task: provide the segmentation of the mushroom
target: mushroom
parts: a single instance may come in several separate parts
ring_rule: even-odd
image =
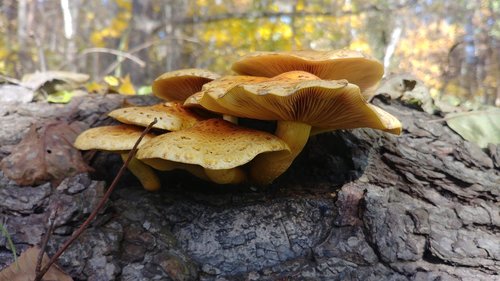
[[[270,183],[287,169],[306,144],[312,129],[318,131],[366,127],[377,129],[396,134],[401,133],[401,124],[395,117],[373,105],[367,103],[361,94],[359,87],[344,80],[321,80],[317,77],[309,73],[301,71],[293,71],[279,75],[264,82],[241,84],[222,94],[214,92],[206,93],[200,100],[200,104],[209,110],[234,116],[264,120],[278,120],[275,135],[284,140],[290,148],[290,152],[285,152],[259,155],[252,163],[250,173],[251,177],[256,183],[264,185]]]
[[[202,86],[206,83],[218,78],[220,75],[211,71],[203,69],[191,68],[193,69],[185,69],[168,72],[163,74],[157,78],[155,80],[152,85],[153,94],[158,97],[170,101],[183,101],[191,95],[201,90]]]
[[[379,82],[383,75],[384,71],[383,65],[378,61],[360,52],[352,50],[342,49],[341,50],[325,51],[314,51],[268,52],[255,52],[243,57],[232,65],[232,68],[237,74],[269,77],[273,77],[285,72],[297,70],[306,71],[326,80],[334,80],[347,79],[350,83],[358,85],[362,92],[375,86]]]
[[[190,111],[183,107],[181,103],[175,102],[167,102],[149,106],[141,106],[120,108],[112,111],[107,115],[123,123],[146,127],[150,123],[156,118],[158,122],[152,128],[175,131],[191,127],[196,123],[203,119],[203,118]]]
[[[131,150],[142,133],[142,129],[138,127],[127,125],[116,125],[112,126],[106,126],[91,128],[81,133],[75,140],[74,145],[77,149],[84,150],[92,150],[94,149],[104,151],[119,153],[124,161],[126,161],[129,151]],[[128,165],[128,169],[137,177],[145,189],[150,191],[154,191],[160,189],[160,181],[153,169],[134,157],[131,160]],[[146,134],[139,146],[143,145],[148,140],[153,138],[154,134]]]
[[[185,108],[178,102],[167,102],[164,103],[148,106],[129,107],[117,109],[109,113],[108,115],[123,123],[143,126],[147,126],[155,117],[158,122],[152,127],[159,129],[174,131],[186,129],[191,127],[199,121],[205,119]],[[168,165],[161,163],[161,165],[149,165],[159,170],[166,171],[176,169],[184,169],[201,178],[207,178],[202,168],[191,165],[187,165],[179,163]],[[150,161],[151,163],[155,163],[155,161]]]
[[[235,86],[242,83],[259,82],[269,80],[265,77],[252,76],[240,75],[231,75],[225,76],[214,80],[203,85],[200,91],[195,93],[187,98],[184,102],[184,106],[189,107],[202,107],[199,105],[199,101],[204,94],[208,92],[219,95],[223,94],[230,89]]]
[[[202,90],[185,99],[184,106],[188,108],[200,108],[207,109],[198,104],[204,94],[208,93],[212,93],[214,95],[221,95],[235,86],[244,83],[248,83],[264,81],[269,79],[264,77],[250,76],[239,76],[232,75],[228,76],[225,76],[214,80],[203,85]],[[223,113],[223,119],[232,123],[237,124],[237,118]]]
[[[158,136],[145,143],[138,151],[137,158],[154,167],[161,170],[168,170],[173,168],[176,163],[183,163],[182,168],[196,169],[195,175],[200,176],[200,168],[204,173],[201,178],[207,178],[216,183],[223,184],[237,184],[246,181],[246,174],[241,166],[249,162],[260,154],[270,154],[289,150],[286,143],[274,135],[260,131],[241,127],[221,119],[209,119],[200,122],[188,129],[169,133]]]

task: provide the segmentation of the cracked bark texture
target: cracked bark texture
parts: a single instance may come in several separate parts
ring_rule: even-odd
[[[312,138],[303,152],[287,173],[268,189],[257,191],[251,186],[221,187],[198,180],[181,171],[163,175],[163,189],[156,193],[143,192],[136,180],[128,174],[122,181],[105,210],[84,234],[59,260],[59,264],[76,280],[500,280],[500,147],[492,145],[485,151],[462,139],[434,116],[394,103],[388,105],[375,100],[378,105],[399,117],[404,125],[403,135],[399,137],[364,129],[323,134]],[[66,179],[55,189],[46,184],[35,187],[19,187],[0,173],[0,222],[7,228],[18,251],[39,243],[45,230],[47,217],[53,208],[60,208],[54,235],[49,244],[48,253],[52,254],[85,218],[103,193],[106,184],[82,174]],[[90,96],[65,107],[43,104],[2,105],[0,109],[0,158],[9,154],[11,146],[19,141],[32,122],[41,122],[58,114],[71,115],[71,119],[93,126],[110,122],[105,116],[106,112],[121,105],[123,97],[110,95],[105,97]],[[100,179],[110,179],[120,166],[119,157],[100,153],[93,164]],[[6,238],[0,236],[0,269],[13,261]],[[152,103],[154,99],[145,97],[135,102]]]

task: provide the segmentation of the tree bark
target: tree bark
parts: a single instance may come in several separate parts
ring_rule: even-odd
[[[485,152],[475,145],[463,140],[443,123],[431,121],[438,118],[393,102],[388,106],[375,99],[375,103],[399,117],[404,125],[403,135],[398,137],[366,129],[328,133],[311,138],[306,148],[289,170],[268,189],[255,191],[251,186],[221,187],[195,179],[182,171],[163,175],[163,189],[157,193],[145,192],[130,175],[122,181],[107,209],[62,257],[58,263],[77,280],[231,280],[500,280],[500,147],[493,145]],[[0,222],[6,226],[19,252],[40,241],[45,228],[45,219],[54,205],[64,207],[56,223],[55,234],[49,243],[48,254],[52,254],[95,205],[104,188],[104,182],[92,180],[85,174],[66,179],[56,190],[46,184],[36,187],[19,187],[0,174]],[[55,106],[41,103],[1,108],[0,158],[8,155],[11,145],[19,141],[31,122],[64,114],[64,110],[53,111]],[[70,106],[73,119],[95,126],[107,121],[103,114],[122,103],[122,97],[111,95],[100,97],[92,95]],[[109,178],[120,166],[119,157],[101,153],[93,163],[97,171],[104,171]],[[0,269],[13,261],[5,237],[0,237]],[[19,120],[13,127],[13,120]]]

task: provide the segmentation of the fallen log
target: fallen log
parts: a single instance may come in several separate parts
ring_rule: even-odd
[[[195,179],[183,172],[174,172],[164,176],[162,191],[155,193],[145,192],[131,176],[123,180],[103,213],[93,224],[59,260],[61,268],[78,280],[248,280],[500,280],[500,146],[490,145],[486,151],[462,139],[435,116],[406,107],[395,101],[387,104],[375,99],[376,104],[399,118],[405,128],[400,137],[365,129],[327,133],[313,137],[291,168],[266,190],[257,190],[251,186],[221,187]],[[0,222],[7,229],[18,253],[40,242],[46,229],[46,220],[54,206],[63,206],[47,251],[50,256],[85,218],[102,195],[106,184],[83,173],[66,179],[56,188],[51,188],[49,183],[34,187],[20,187],[0,173]],[[13,144],[19,142],[31,124],[65,113],[72,119],[93,126],[109,122],[104,114],[121,105],[124,97],[108,96],[87,96],[65,107],[38,103],[12,105],[2,104],[0,123],[0,159],[9,155]],[[111,179],[120,166],[119,157],[100,154],[92,164],[102,179]],[[14,261],[6,239],[0,235],[0,270]],[[138,103],[153,103],[153,97],[135,98]]]

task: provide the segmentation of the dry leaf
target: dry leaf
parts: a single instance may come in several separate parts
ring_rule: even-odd
[[[129,75],[125,76],[127,77],[121,79],[121,83],[117,90],[118,93],[125,95],[135,95],[136,93],[134,86],[131,81]]]
[[[15,262],[0,272],[0,281],[21,281],[34,280],[35,276],[35,272],[38,256],[41,250],[37,247],[32,247],[23,252],[19,258],[17,265]],[[52,265],[44,276],[42,280],[45,281],[71,281],[73,280],[70,276],[65,273],[55,265]],[[49,259],[48,255],[44,253],[42,261],[42,267],[48,263]]]
[[[80,130],[74,128],[66,123],[61,121],[49,123],[38,130],[33,125],[21,142],[12,149],[12,153],[1,161],[0,165],[5,175],[20,185],[36,185],[50,180],[55,186],[66,177],[79,173],[91,170],[82,158],[81,154],[72,144]]]
[[[128,75],[123,78],[115,76],[109,75],[103,78],[103,82],[99,83],[100,82],[94,82],[88,83],[86,87],[88,92],[92,92],[100,94],[113,93],[118,93],[124,95],[135,95],[136,91],[134,86],[130,79],[130,76]]]
[[[91,93],[104,94],[108,92],[108,85],[96,82],[91,82],[86,85],[86,88],[89,93]]]
[[[489,143],[496,144],[500,144],[500,109],[499,109],[493,107],[488,110],[480,111],[474,111],[463,113],[451,113],[446,115],[446,119],[447,125],[465,139],[475,143],[482,148],[486,148]]]
[[[68,84],[74,85],[74,87],[81,85],[89,80],[89,74],[60,71],[47,71],[43,72],[37,72],[23,75],[22,82],[23,86],[25,86],[34,90],[38,90],[46,84],[56,80],[61,81]]]
[[[105,82],[111,87],[118,87],[120,84],[120,80],[119,78],[114,76],[108,75],[103,78],[104,82]]]

